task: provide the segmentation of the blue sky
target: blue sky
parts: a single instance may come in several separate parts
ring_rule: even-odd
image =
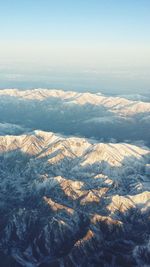
[[[124,1],[120,0],[78,0],[74,1],[62,0],[8,0],[0,1],[0,32],[1,36],[0,49],[0,78],[1,86],[16,86],[20,85],[33,86],[40,86],[67,87],[71,88],[78,87],[88,89],[92,86],[96,88],[124,90],[148,90],[150,86],[150,36],[149,32],[150,26],[150,0],[128,0]]]
[[[24,41],[36,40],[84,40],[82,41],[94,39],[96,41],[135,41],[146,42],[150,41],[149,28],[150,18],[149,14],[150,10],[150,0],[128,0],[124,1],[118,0],[78,0],[74,1],[58,0],[53,1],[49,0],[6,0],[4,1],[0,1],[0,24],[2,28],[1,34],[4,39],[20,40],[21,37]]]

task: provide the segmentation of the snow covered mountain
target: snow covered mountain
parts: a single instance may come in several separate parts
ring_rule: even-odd
[[[0,90],[0,95],[3,96],[9,96],[21,99],[35,100],[42,101],[46,99],[53,98],[59,99],[67,104],[73,104],[84,105],[88,104],[98,106],[102,106],[108,109],[108,111],[119,114],[119,115],[126,116],[136,115],[140,113],[149,113],[150,111],[150,103],[140,101],[134,101],[134,97],[132,94],[132,100],[127,99],[119,96],[120,97],[111,97],[105,96],[99,93],[98,94],[86,93],[79,93],[71,91],[56,90],[40,89],[24,90],[26,91],[14,89],[3,89],[5,90]],[[137,96],[135,96],[135,99],[137,99]]]
[[[42,89],[26,90],[6,89],[0,91],[0,266],[5,267],[100,267],[150,267],[150,130],[150,104],[149,99],[138,95],[129,95],[112,97],[103,95],[99,93],[95,94]]]
[[[150,235],[150,149],[145,146],[122,143],[101,143],[92,139],[73,137],[68,137],[50,132],[36,130],[29,133],[16,136],[12,135],[0,136],[0,257],[3,267],[8,266],[46,267],[61,266],[67,267],[74,266],[88,266],[121,267],[125,266],[132,267],[150,266],[150,251],[149,247]]]
[[[132,94],[132,100],[118,96],[119,97],[111,97],[100,94],[82,93],[58,90],[38,89],[28,90],[6,89],[4,90],[0,90],[0,122],[18,125],[24,128],[30,128],[30,130],[37,129],[56,132],[67,135],[73,135],[90,138],[94,138],[98,140],[108,141],[112,138],[120,142],[127,140],[129,141],[142,140],[148,145],[150,145],[150,132],[146,130],[150,125],[150,102],[135,101]]]

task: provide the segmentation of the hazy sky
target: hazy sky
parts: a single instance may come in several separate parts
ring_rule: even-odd
[[[150,0],[95,0],[52,0],[0,0],[0,87],[51,87],[82,90],[94,90],[105,91],[109,90],[132,91],[134,92],[139,91],[147,92],[150,88]]]

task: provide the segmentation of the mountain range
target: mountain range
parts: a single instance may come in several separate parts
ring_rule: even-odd
[[[107,142],[114,138],[116,142],[121,142],[125,141],[130,142],[143,140],[146,145],[150,145],[150,132],[146,130],[150,127],[150,102],[145,102],[141,100],[133,100],[133,98],[137,99],[137,96],[132,96],[132,101],[124,97],[117,96],[115,97],[102,95],[101,93],[94,94],[90,93],[79,93],[70,91],[39,89],[26,90],[8,89],[0,90],[0,122],[15,125],[30,130],[30,131],[38,129],[46,131],[51,131],[62,134],[69,135],[73,135],[81,137],[92,138],[102,141]],[[0,128],[0,134],[4,134],[3,133]]]
[[[150,267],[150,130],[150,102],[148,97],[138,95],[108,96],[98,93],[82,93],[70,91],[41,89],[24,90],[14,89],[0,90],[0,266],[5,267]]]
[[[0,194],[1,230],[0,249],[3,266],[81,266],[145,266],[149,259],[150,193],[150,149],[145,146],[139,146],[126,143],[100,143],[95,140],[75,137],[67,137],[57,134],[37,130],[27,134],[17,135],[6,135],[0,137]]]

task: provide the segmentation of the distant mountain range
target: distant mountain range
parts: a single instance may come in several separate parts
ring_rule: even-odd
[[[136,115],[142,113],[149,113],[150,111],[150,103],[144,102],[141,100],[144,98],[138,95],[132,95],[124,96],[124,98],[120,96],[116,97],[109,97],[104,95],[100,93],[95,94],[93,93],[79,93],[71,91],[56,90],[40,89],[27,90],[9,89],[3,89],[5,90],[0,90],[0,95],[3,96],[15,97],[15,98],[27,100],[35,100],[42,101],[47,99],[48,101],[57,99],[60,100],[66,104],[71,104],[84,105],[88,104],[96,106],[101,106],[105,108],[110,112],[111,112],[115,113],[119,115],[126,116]],[[127,98],[131,98],[132,100],[127,99]]]
[[[144,140],[145,144],[150,145],[150,131],[146,131],[150,126],[150,102],[146,102],[133,100],[133,98],[137,99],[137,95],[135,96],[132,95],[132,100],[118,96],[119,97],[111,97],[105,96],[99,93],[95,94],[87,93],[81,93],[58,90],[39,89],[29,90],[6,89],[4,90],[0,90],[0,122],[18,125],[24,128],[31,129],[29,130],[37,129],[56,132],[67,135],[74,135],[82,137],[93,138],[106,142],[113,138],[118,142],[126,141],[129,142]],[[0,133],[3,134],[3,133],[0,126]]]

